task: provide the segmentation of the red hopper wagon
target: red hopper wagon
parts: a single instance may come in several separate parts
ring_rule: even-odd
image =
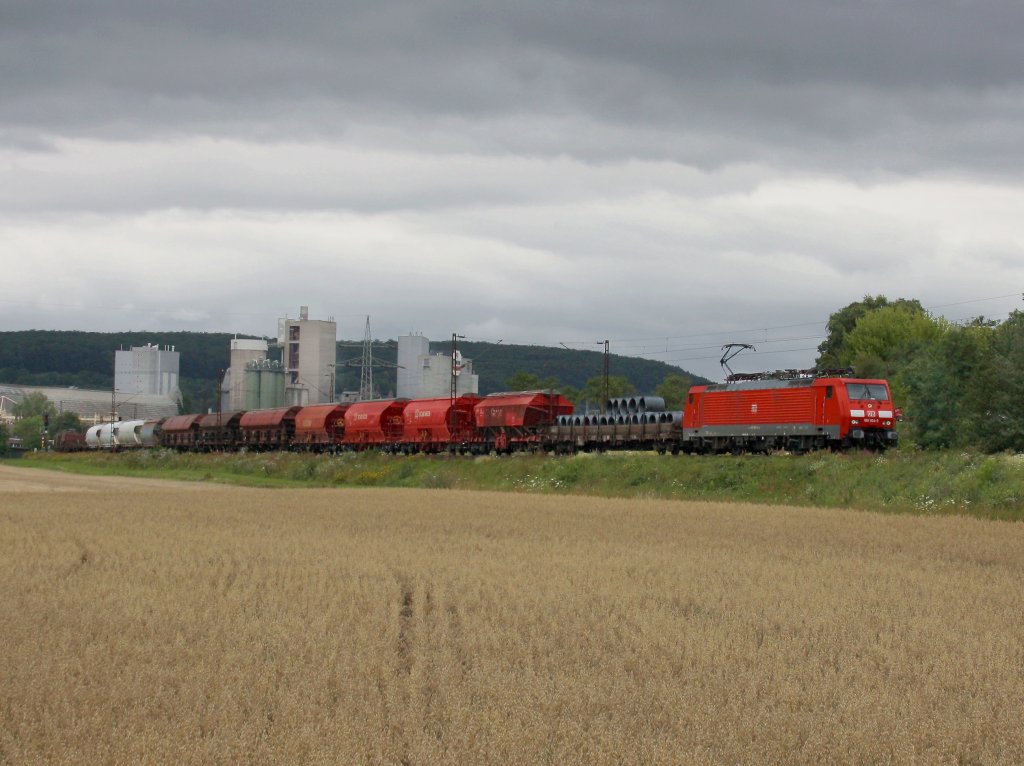
[[[291,446],[297,449],[312,451],[332,451],[342,445],[344,434],[344,416],[349,404],[322,404],[303,407],[295,416],[295,430]]]
[[[292,407],[250,411],[243,414],[239,422],[239,433],[241,444],[249,449],[260,450],[288,449],[291,445],[295,430],[295,415],[301,409],[298,405]]]
[[[464,447],[475,440],[477,432],[475,427],[473,410],[480,397],[473,395],[464,395],[452,400],[450,397],[412,400],[405,405],[403,412],[404,427],[401,439],[404,445],[413,449],[431,452],[442,451],[449,448]]]
[[[203,416],[199,414],[190,414],[169,417],[162,425],[160,435],[162,447],[184,451],[196,449],[197,444],[198,422]]]
[[[201,450],[210,451],[217,451],[235,449],[239,446],[239,422],[244,412],[240,411],[208,413],[199,417],[196,438],[197,445]]]
[[[539,445],[540,439],[539,429],[554,424],[558,415],[570,415],[573,411],[573,404],[560,394],[546,391],[534,391],[492,394],[477,402],[474,408],[475,425],[486,442],[499,452],[510,451],[514,449],[529,448]]]
[[[402,399],[357,402],[349,406],[344,415],[344,445],[357,449],[369,447],[378,447],[397,444],[401,439],[404,428],[404,420],[403,413],[407,400]]]

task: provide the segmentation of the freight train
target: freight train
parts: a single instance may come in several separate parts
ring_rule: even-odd
[[[799,453],[820,449],[885,449],[897,444],[896,412],[886,380],[854,378],[851,371],[794,370],[754,375],[730,375],[725,383],[690,387],[682,413],[664,413],[662,400],[652,397],[609,400],[603,414],[573,415],[573,404],[555,391],[527,391],[412,400],[392,399],[259,410],[180,415],[157,421],[127,421],[95,426],[86,433],[86,447],[93,449],[120,449],[157,446],[178,451],[286,450],[320,452],[375,450],[404,454],[419,453],[504,454],[522,451],[561,453],[631,449],[644,449],[677,454],[765,453],[776,449]]]

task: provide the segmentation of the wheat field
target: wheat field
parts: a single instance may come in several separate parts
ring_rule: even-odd
[[[416,490],[262,490],[154,481],[73,476],[0,466],[0,763],[114,764],[178,763],[333,764],[1024,763],[1024,525],[953,518],[922,518],[778,507]]]

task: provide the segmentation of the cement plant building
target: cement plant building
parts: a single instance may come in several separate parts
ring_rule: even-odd
[[[452,360],[450,355],[441,353],[431,355],[429,351],[429,339],[420,334],[398,336],[397,398],[429,398],[450,396],[451,391]],[[457,361],[456,380],[456,395],[479,393],[479,376],[473,373],[473,362],[460,356]]]
[[[253,362],[262,362],[267,359],[268,351],[268,341],[260,339],[233,338],[230,342],[230,364],[222,384],[222,409],[228,411],[248,409],[246,399],[246,366]]]
[[[173,346],[158,346],[148,343],[146,346],[132,347],[128,350],[120,349],[115,351],[114,388],[122,395],[145,394],[176,398],[180,396],[179,385],[180,353],[175,350]]]
[[[337,326],[334,320],[309,320],[307,306],[301,306],[298,320],[285,318],[279,320],[278,342],[282,353],[281,360],[285,375],[284,392],[284,406],[307,405],[333,402],[336,372]]]
[[[179,386],[180,353],[172,346],[149,345],[115,350],[113,389],[98,390],[67,387],[0,384],[0,401],[18,402],[32,394],[42,394],[55,406],[58,412],[74,412],[86,423],[98,423],[124,419],[157,419],[178,414],[181,397]]]

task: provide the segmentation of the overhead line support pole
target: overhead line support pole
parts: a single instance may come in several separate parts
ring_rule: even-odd
[[[451,379],[449,416],[450,421],[449,430],[450,435],[455,433],[459,430],[458,415],[455,406],[455,401],[457,397],[457,385],[459,369],[457,343],[459,339],[464,339],[465,336],[453,332],[451,342]]]
[[[606,404],[610,397],[610,349],[609,340],[604,340],[603,365],[603,400],[601,404],[601,412],[604,413]]]

